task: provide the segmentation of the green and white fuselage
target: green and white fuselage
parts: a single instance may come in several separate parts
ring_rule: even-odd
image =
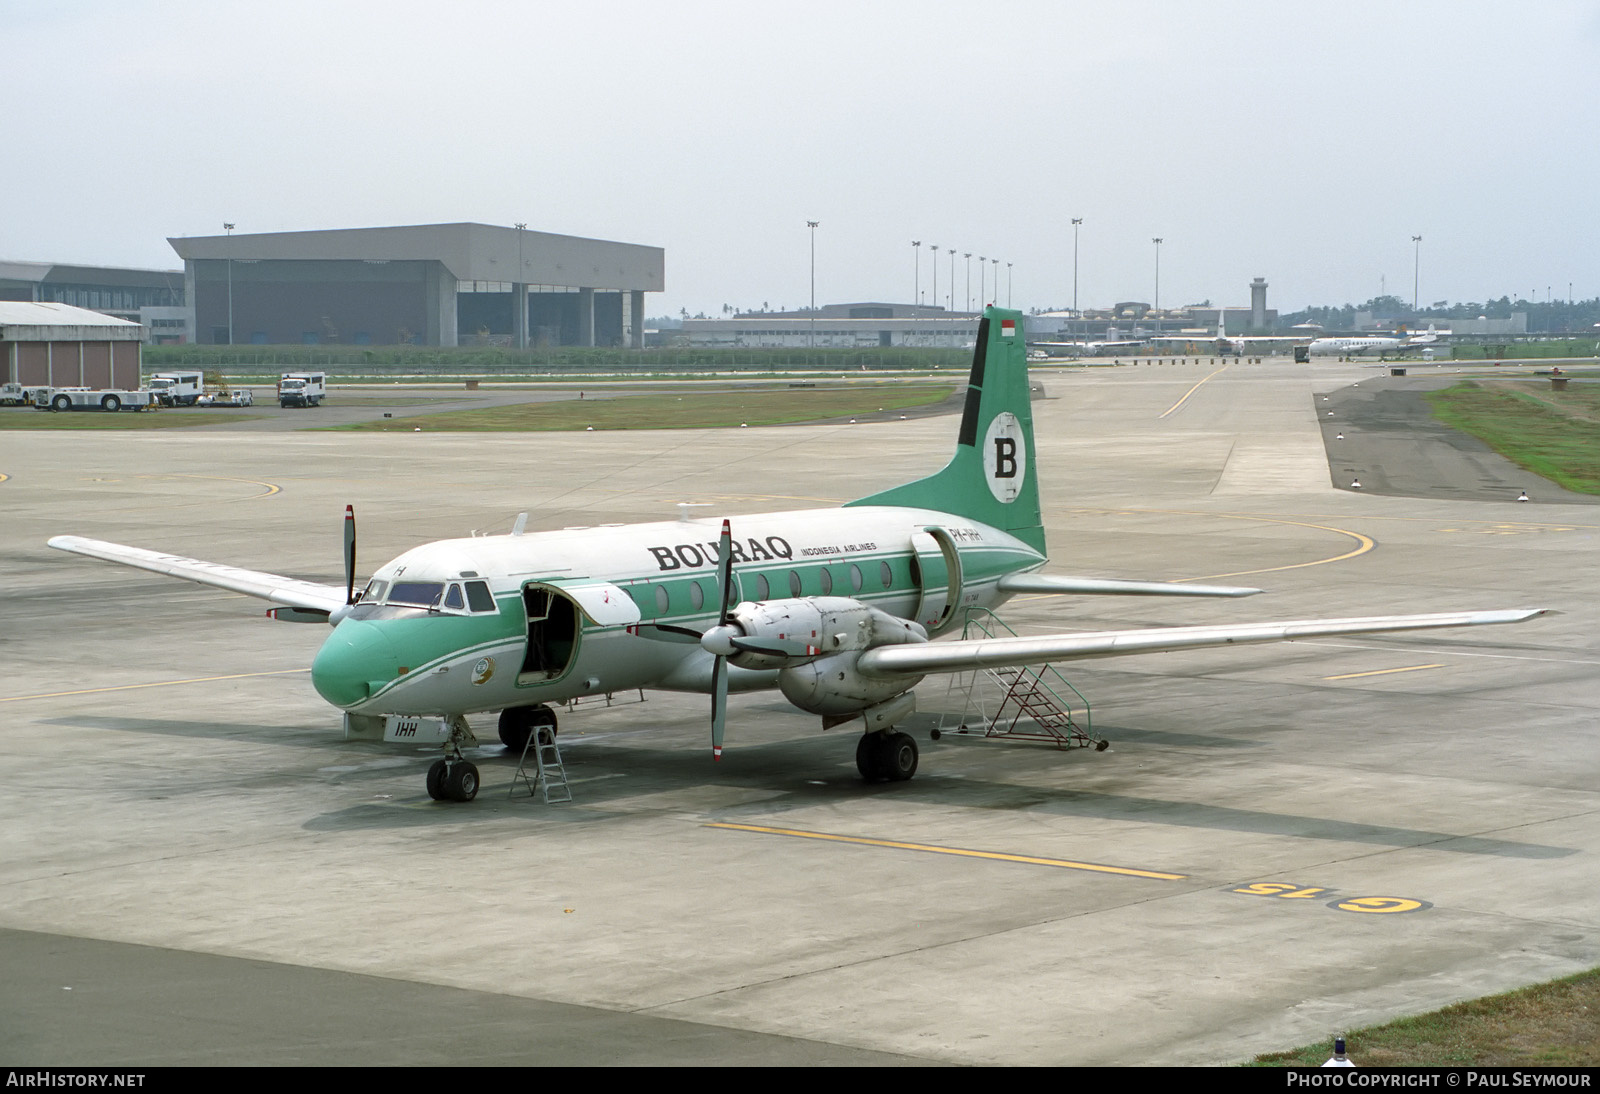
[[[439,541],[415,548],[377,570],[361,599],[338,624],[313,663],[313,682],[325,699],[355,714],[464,715],[630,689],[710,690],[713,656],[699,647],[638,636],[636,624],[666,625],[701,633],[716,624],[721,595],[716,572],[719,520],[666,522]],[[1012,594],[999,590],[1001,577],[1032,571],[1047,562],[1042,554],[1006,532],[934,510],[868,506],[826,511],[793,511],[732,518],[734,602],[843,596],[922,625],[931,636],[947,630],[971,607],[995,608]],[[732,668],[731,691],[775,686],[776,670]]]

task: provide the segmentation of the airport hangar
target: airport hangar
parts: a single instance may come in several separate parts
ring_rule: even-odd
[[[644,293],[664,291],[664,252],[661,248],[474,223],[172,238],[168,241],[184,262],[185,299],[194,311],[195,341],[204,344],[320,344],[456,346],[482,340],[519,348],[531,345],[643,346]]]
[[[0,302],[0,381],[32,386],[112,388],[129,390],[141,387],[141,353],[143,328],[140,324],[95,311],[56,302]]]

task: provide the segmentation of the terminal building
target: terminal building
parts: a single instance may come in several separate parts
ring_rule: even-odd
[[[193,340],[184,298],[184,271],[111,267],[46,262],[0,261],[0,301],[59,304],[93,311],[145,326],[144,340],[154,343],[175,343]]]
[[[969,348],[975,344],[981,315],[928,306],[872,302],[825,305],[812,310],[749,313],[722,319],[684,319],[682,335],[691,345],[734,348],[836,348],[855,349],[875,347]]]
[[[185,298],[193,310],[194,340],[204,344],[474,345],[643,346],[644,293],[664,291],[664,251],[660,248],[473,223],[171,238],[169,242],[184,262]]]

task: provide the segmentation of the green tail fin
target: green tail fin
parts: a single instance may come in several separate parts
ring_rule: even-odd
[[[847,504],[851,505],[902,506],[941,510],[1005,530],[1044,555],[1045,545],[1038,494],[1029,378],[1021,312],[989,307],[981,321],[955,455],[944,469],[933,475]]]

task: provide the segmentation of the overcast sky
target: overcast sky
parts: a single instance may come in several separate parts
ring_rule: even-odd
[[[650,315],[808,301],[808,220],[815,220],[817,301],[910,300],[914,290],[913,240],[922,240],[921,293],[931,291],[931,244],[940,247],[940,298],[949,290],[949,248],[972,253],[972,299],[979,297],[978,256],[1001,259],[1000,303],[1010,262],[1016,307],[1071,306],[1074,217],[1082,217],[1078,299],[1085,308],[1154,297],[1160,235],[1160,303],[1247,303],[1250,278],[1265,276],[1272,308],[1361,302],[1381,290],[1411,299],[1415,235],[1421,235],[1421,302],[1509,295],[1600,296],[1600,4],[1570,0],[1507,2],[1057,2],[553,3],[127,2],[0,0],[6,143],[0,258],[178,268],[166,236],[271,231],[476,220],[665,247],[667,292],[647,298]],[[966,261],[956,257],[956,307],[966,305]]]

